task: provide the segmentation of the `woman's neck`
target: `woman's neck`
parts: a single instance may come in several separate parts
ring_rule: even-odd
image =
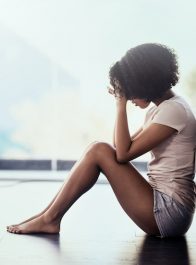
[[[167,90],[169,91],[165,91],[167,92],[163,95],[164,96],[152,102],[157,106],[164,101],[169,99],[175,96],[175,93],[171,90]]]

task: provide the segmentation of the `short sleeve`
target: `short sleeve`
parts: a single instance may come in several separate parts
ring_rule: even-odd
[[[151,122],[151,117],[152,117],[154,112],[156,109],[156,107],[150,107],[152,108],[148,109],[147,113],[146,113],[144,121],[143,128],[144,129],[149,126],[149,125]]]
[[[177,130],[179,134],[186,126],[187,118],[185,107],[180,104],[181,103],[168,101],[169,102],[164,102],[164,104],[160,104],[156,114],[153,119],[152,122],[152,123],[156,123],[168,126]]]

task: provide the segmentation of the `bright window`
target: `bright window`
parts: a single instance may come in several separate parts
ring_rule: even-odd
[[[44,158],[77,159],[86,145],[95,140],[101,140],[111,142],[115,115],[115,106],[113,98],[107,94],[108,76],[109,67],[117,60],[131,47],[144,42],[160,42],[175,48],[178,55],[181,73],[181,79],[175,91],[184,95],[190,103],[194,104],[195,100],[196,73],[195,52],[196,43],[195,26],[195,14],[196,6],[195,1],[171,1],[141,0],[137,1],[127,0],[110,0],[106,1],[78,0],[69,1],[63,0],[30,0],[26,1],[18,0],[0,1],[0,89],[1,93],[0,102],[0,152],[1,158]],[[132,133],[142,124],[146,112],[130,107],[129,120]],[[195,94],[190,97],[190,90]]]

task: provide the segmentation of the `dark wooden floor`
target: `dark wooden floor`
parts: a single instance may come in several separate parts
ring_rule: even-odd
[[[105,184],[97,184],[87,193],[78,200],[67,213],[63,219],[61,231],[59,235],[20,235],[10,234],[6,232],[5,225],[15,223],[40,211],[49,201],[56,192],[62,183],[60,182],[34,182],[0,181],[0,207],[1,211],[0,228],[0,264],[5,265],[10,265],[14,264],[21,265],[46,265],[62,264],[75,265],[81,264],[90,265],[129,265],[140,265],[147,264],[152,265],[156,264],[161,265],[191,265],[196,264],[196,217],[191,228],[185,237],[173,239],[163,239],[146,236],[129,218],[121,208],[109,185]]]

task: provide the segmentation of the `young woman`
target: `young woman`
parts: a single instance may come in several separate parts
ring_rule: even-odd
[[[111,86],[108,91],[115,97],[116,105],[116,121],[114,131],[114,147],[107,143],[99,142],[92,143],[86,150],[81,158],[71,170],[69,178],[49,205],[43,212],[17,225],[8,226],[7,231],[20,234],[33,233],[59,233],[62,217],[79,197],[90,189],[96,182],[101,172],[106,176],[120,204],[129,217],[144,231],[148,234],[164,237],[179,236],[186,233],[191,224],[195,208],[195,184],[193,180],[194,176],[194,153],[196,142],[196,121],[192,112],[186,101],[171,90],[178,80],[178,67],[175,52],[166,46],[154,43],[147,43],[132,48],[118,61],[112,66],[109,73]],[[148,110],[144,124],[134,135],[130,134],[128,126],[126,105],[130,101],[144,110],[151,102],[155,105]],[[149,181],[145,180],[130,161],[149,151],[151,152],[152,158],[148,166],[148,173]]]

